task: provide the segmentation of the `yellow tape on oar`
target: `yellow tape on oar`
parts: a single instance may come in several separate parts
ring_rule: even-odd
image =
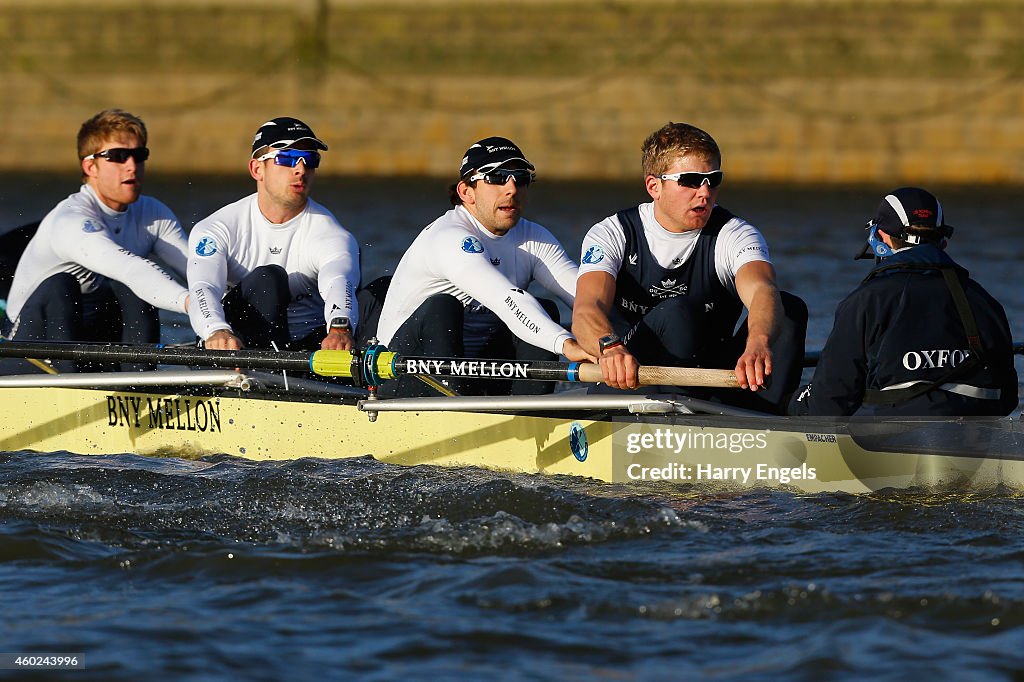
[[[313,352],[310,363],[312,372],[320,376],[346,377],[351,378],[352,374],[352,352],[339,350],[320,350]]]
[[[352,352],[339,350],[321,350],[313,352],[310,365],[312,372],[318,375],[351,378],[352,376]],[[396,375],[393,369],[393,361],[397,353],[393,352],[382,352],[375,355],[374,367],[379,378],[383,380],[393,379]]]

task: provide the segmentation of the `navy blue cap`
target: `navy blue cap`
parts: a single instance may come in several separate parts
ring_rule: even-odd
[[[485,173],[512,162],[521,162],[528,170],[535,171],[534,165],[527,160],[520,148],[508,139],[501,137],[489,137],[474,143],[466,152],[462,160],[459,173],[461,179],[474,171]]]
[[[935,196],[924,189],[913,187],[904,187],[889,192],[879,206],[874,220],[879,229],[895,237],[906,238],[906,229],[912,226],[937,231],[948,237],[952,232],[952,228],[944,223],[943,210],[941,204]]]
[[[327,145],[317,138],[310,127],[298,119],[287,117],[278,117],[261,125],[257,131],[252,144],[252,154],[265,147],[276,149],[294,148],[297,143],[309,140],[313,149],[328,150]]]

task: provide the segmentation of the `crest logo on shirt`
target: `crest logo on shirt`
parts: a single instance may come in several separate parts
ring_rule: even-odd
[[[461,245],[462,250],[467,253],[482,253],[484,249],[480,241],[476,237],[468,236],[463,239]]]
[[[103,227],[97,224],[90,219],[86,219],[83,224],[82,228],[84,232],[89,233],[96,233],[102,231]]]
[[[588,248],[583,257],[582,262],[585,264],[596,264],[602,261],[605,255],[603,249],[599,246],[594,245]]]
[[[279,247],[270,247],[269,250],[272,255],[277,255],[281,254],[283,248]]]
[[[215,240],[211,237],[203,237],[197,244],[195,250],[196,254],[202,257],[211,256],[217,252],[218,246]]]
[[[671,298],[682,295],[687,295],[688,291],[688,287],[687,283],[678,283],[673,279],[661,280],[659,284],[651,286],[649,289],[650,294],[659,298]]]
[[[496,266],[500,266],[501,262],[501,258],[491,258],[490,261],[492,265]]]

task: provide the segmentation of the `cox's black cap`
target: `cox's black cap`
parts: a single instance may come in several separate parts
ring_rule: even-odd
[[[869,221],[865,227],[869,232],[874,228],[914,245],[925,243],[938,243],[952,235],[954,228],[944,222],[943,210],[941,204],[935,196],[926,190],[915,187],[903,187],[888,193],[880,204],[873,220]],[[869,258],[877,254],[876,247],[869,236],[868,242],[854,259]]]
[[[876,211],[875,222],[879,229],[895,237],[905,238],[907,228],[914,227],[937,231],[948,237],[952,232],[952,228],[944,223],[943,210],[941,204],[935,196],[926,190],[915,187],[904,187],[894,190],[886,195]]]

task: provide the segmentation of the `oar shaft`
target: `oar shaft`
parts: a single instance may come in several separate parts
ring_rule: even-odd
[[[563,381],[582,381],[576,374],[581,363],[568,363],[548,361],[534,361],[494,359],[440,358],[435,357],[394,355],[390,353],[383,353],[380,362],[376,365],[381,379],[389,379],[405,375],[416,375],[507,380],[527,379],[532,380]]]
[[[500,360],[496,359],[433,358],[403,356],[399,355],[394,360],[391,368],[380,373],[381,378],[387,379],[406,374],[474,378],[545,380],[590,383],[603,382],[600,366],[591,363]],[[674,367],[645,366],[639,369],[638,378],[640,385],[662,385],[688,387],[738,387],[738,382],[733,370]]]
[[[648,386],[664,385],[669,386],[692,387],[712,387],[735,388],[739,385],[733,370],[677,367],[647,366],[640,366],[638,373],[638,380],[641,385]],[[579,366],[579,381],[596,383],[603,381],[601,370],[598,364],[584,363]]]
[[[698,387],[715,387],[738,388],[739,384],[734,370],[720,369],[672,367],[646,366],[639,369],[639,382],[643,385],[664,385]]]
[[[358,385],[373,384],[404,375],[418,375],[509,380],[519,379],[594,383],[602,381],[600,366],[588,363],[402,356],[377,346],[357,354],[348,351],[320,350],[312,353],[301,351],[244,350],[228,351],[181,347],[136,346],[129,345],[20,342],[2,342],[0,346],[0,357],[36,358],[125,363],[149,363],[230,369],[235,368],[301,372],[313,372],[321,376],[350,377],[357,371]],[[638,378],[642,385],[656,385],[718,387],[734,387],[738,384],[732,370],[648,366],[640,368]]]
[[[127,363],[152,363],[229,369],[234,368],[299,371],[308,372],[310,368],[310,352],[287,351],[283,352],[255,350],[225,351],[194,348],[96,344],[49,343],[23,342],[2,342],[0,346],[0,357],[39,358],[62,360]]]

